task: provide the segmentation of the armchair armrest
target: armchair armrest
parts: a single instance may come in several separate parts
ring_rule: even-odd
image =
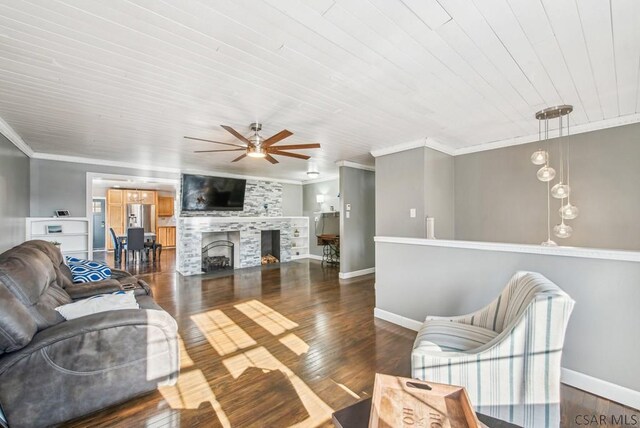
[[[39,426],[59,423],[129,399],[146,392],[156,389],[158,385],[175,383],[179,370],[179,357],[176,322],[167,312],[156,310],[131,309],[99,313],[63,322],[38,333],[25,348],[4,356],[0,363],[0,400],[9,423],[13,427]]]
[[[106,279],[108,280],[97,281],[86,283],[75,283],[66,287],[65,290],[70,296],[74,300],[87,298],[99,294],[103,294],[110,293],[122,290],[123,288],[119,281],[112,279]]]

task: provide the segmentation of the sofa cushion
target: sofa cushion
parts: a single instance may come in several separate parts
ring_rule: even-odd
[[[476,326],[454,322],[447,320],[433,320],[427,319],[418,333],[414,345],[414,349],[420,349],[439,352],[463,352],[472,350],[481,346],[487,343],[499,334],[494,331]]]
[[[11,352],[22,348],[30,342],[37,331],[37,325],[23,304],[0,282],[0,302],[2,306],[0,313],[0,354]]]
[[[26,247],[36,249],[45,254],[51,261],[56,275],[57,283],[60,287],[65,288],[72,283],[72,276],[70,271],[64,262],[64,259],[59,247],[55,246],[51,242],[42,240],[30,240],[21,244],[20,247]]]
[[[85,283],[99,281],[109,279],[111,278],[111,269],[106,264],[67,256],[66,259],[67,264],[72,274],[73,283]]]
[[[56,282],[57,277],[52,263],[48,256],[40,250],[26,246],[17,246],[0,255],[0,281],[27,310],[35,322],[39,331],[63,321],[63,317],[55,311],[55,307],[71,302],[71,298]]]

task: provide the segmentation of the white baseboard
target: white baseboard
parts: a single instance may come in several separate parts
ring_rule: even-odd
[[[339,278],[342,279],[347,279],[359,276],[370,274],[375,272],[375,267],[373,268],[369,268],[356,271],[348,272],[344,272],[346,273],[340,272],[339,274]]]
[[[308,254],[307,258],[311,259],[316,260],[322,261],[322,256],[320,256],[312,254]]]
[[[563,367],[561,370],[561,382],[566,384],[602,397],[635,409],[640,410],[640,392],[581,373]]]
[[[396,324],[414,331],[418,331],[422,326],[422,322],[418,321],[395,314],[378,308],[374,308],[374,316],[377,318]]]
[[[593,394],[635,409],[640,409],[640,392],[572,370],[563,367],[561,370],[561,382],[566,384]],[[417,331],[421,328],[422,322],[407,318],[378,308],[374,308],[374,316],[376,317],[412,330]]]

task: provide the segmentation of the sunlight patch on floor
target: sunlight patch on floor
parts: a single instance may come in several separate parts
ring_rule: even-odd
[[[247,369],[251,367],[255,367],[265,371],[278,370],[285,374],[291,383],[310,417],[298,424],[292,425],[292,427],[314,427],[330,419],[333,409],[323,401],[293,372],[270,353],[263,347],[258,347],[247,351],[241,354],[223,360],[223,364],[236,380]]]
[[[354,392],[345,385],[337,382],[332,379],[330,380],[348,394],[357,399],[360,399],[360,397]]]
[[[301,339],[296,335],[291,333],[279,339],[280,344],[281,343],[297,355],[299,356],[308,352],[310,346],[306,342]]]
[[[190,358],[186,350],[186,348],[183,340],[181,336],[179,334],[178,337],[180,357],[180,368],[183,369],[188,368],[193,366],[194,364],[193,360]]]
[[[176,385],[159,387],[159,391],[172,409],[198,409],[201,403],[210,403],[223,427],[229,427],[231,426],[228,418],[218,402],[205,377],[201,370],[193,370],[180,375]]]
[[[208,341],[220,356],[227,355],[241,349],[247,348],[258,344],[247,333],[220,310],[213,310],[208,312],[197,314],[190,317],[205,336]]]
[[[252,300],[233,306],[239,311],[275,336],[283,333],[291,329],[298,327],[298,325],[270,307],[256,300]]]

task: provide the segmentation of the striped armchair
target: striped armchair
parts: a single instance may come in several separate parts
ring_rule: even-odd
[[[453,317],[427,317],[415,340],[412,356],[412,372],[414,377],[424,380],[465,386],[472,402],[478,411],[526,427],[558,427],[560,422],[559,408],[561,355],[566,327],[575,302],[556,285],[540,274],[531,272],[517,272],[511,279],[499,297],[480,311],[468,315]]]

